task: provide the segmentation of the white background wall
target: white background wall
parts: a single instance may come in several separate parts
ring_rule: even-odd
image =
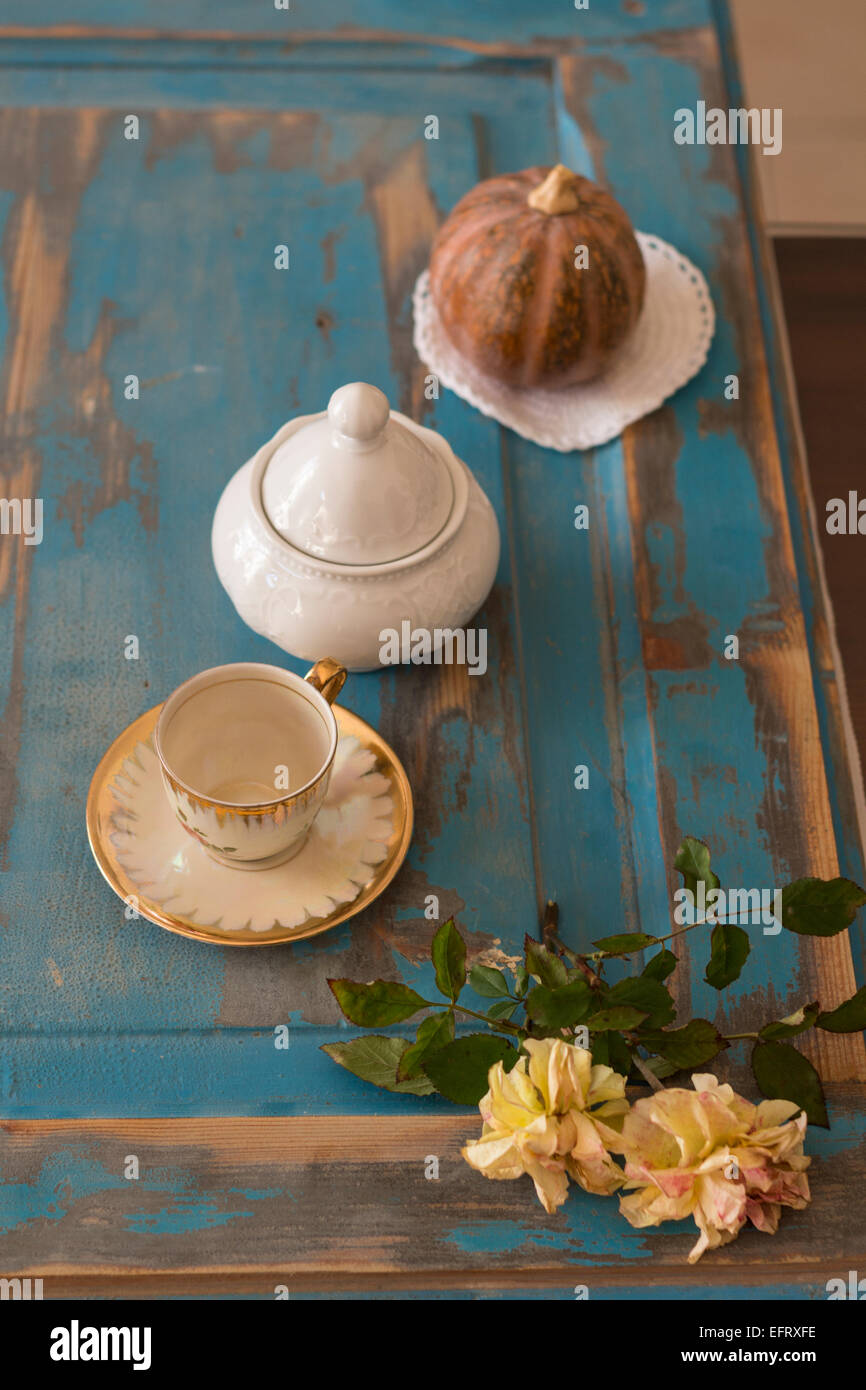
[[[866,0],[730,0],[746,97],[750,106],[783,108],[783,147],[780,155],[755,158],[768,230],[775,234],[816,233],[866,235]]]

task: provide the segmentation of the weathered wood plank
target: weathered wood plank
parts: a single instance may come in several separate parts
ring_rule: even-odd
[[[684,833],[698,833],[726,857],[738,884],[770,887],[809,873],[830,877],[839,871],[833,828],[763,343],[751,326],[759,318],[750,248],[742,215],[728,214],[721,245],[694,223],[715,216],[712,199],[696,195],[699,179],[736,193],[738,174],[731,149],[718,148],[711,159],[682,158],[682,151],[661,141],[655,161],[653,228],[686,249],[688,236],[698,239],[724,315],[707,365],[701,376],[654,416],[629,428],[622,439],[635,562],[635,584],[666,862]],[[793,968],[800,1002],[812,997],[838,1002],[857,988],[848,938],[818,943],[760,935],[735,1010],[738,1028],[750,1028],[772,1008],[780,983]],[[597,174],[628,187],[627,169],[633,158],[609,91],[626,82],[645,94],[649,65],[622,51],[613,70],[591,56],[565,58],[559,66],[566,109],[579,119],[582,133],[605,129],[604,150],[594,136],[587,142]],[[709,30],[650,42],[675,91],[697,90],[709,103],[727,106],[715,35]],[[866,1057],[861,1038],[822,1035],[813,1043],[825,1075],[837,1079],[866,1076]],[[698,976],[706,946],[687,941],[688,957],[678,973],[678,986],[695,1011],[711,1013],[718,997]],[[725,402],[722,389],[728,372],[738,373],[740,400]],[[739,660],[727,660],[723,649],[729,632],[739,637]],[[605,113],[587,122],[587,107]],[[700,824],[709,815],[712,831]]]
[[[286,1276],[285,1271],[208,1273],[197,1270],[178,1274],[139,1274],[132,1272],[92,1275],[54,1270],[42,1283],[45,1300],[180,1300],[271,1301],[285,1298],[287,1288],[292,1301],[399,1301],[440,1299],[450,1301],[574,1301],[585,1296],[582,1283],[593,1302],[664,1301],[716,1302],[734,1300],[784,1302],[826,1299],[828,1281],[840,1277],[831,1263],[827,1268],[801,1277],[786,1267],[773,1282],[766,1282],[758,1271],[744,1273],[739,1284],[732,1284],[730,1270],[717,1280],[710,1275],[698,1282],[692,1268],[679,1284],[611,1283],[573,1279],[570,1272],[525,1271],[525,1275],[480,1268],[457,1277],[446,1271],[427,1271],[419,1284],[419,1276],[354,1272],[349,1276],[308,1273]]]
[[[488,49],[509,47],[527,49],[550,40],[610,38],[628,38],[654,29],[678,27],[709,22],[709,0],[624,0],[598,0],[580,12],[573,6],[536,6],[521,0],[479,0],[469,9],[461,0],[443,0],[420,21],[418,12],[393,0],[369,0],[361,15],[351,0],[331,0],[311,7],[294,1],[287,9],[264,3],[251,8],[247,0],[126,0],[121,6],[108,0],[76,0],[74,19],[60,14],[50,0],[30,0],[25,14],[14,0],[2,0],[0,7],[0,34],[41,37],[50,34],[73,39],[118,33],[152,39],[168,34],[194,39],[252,37],[291,41],[308,37],[383,38],[396,42],[437,40]]]
[[[737,147],[734,152],[738,167],[747,229],[757,269],[755,284],[769,365],[771,390],[787,496],[795,558],[800,579],[799,591],[812,658],[814,691],[828,763],[832,771],[828,784],[841,871],[858,882],[865,881],[864,850],[866,846],[866,800],[860,772],[852,765],[850,749],[852,734],[840,656],[835,636],[835,620],[824,575],[813,500],[786,327],[773,250],[766,228],[754,160],[760,157],[752,147]],[[728,5],[718,4],[716,15],[720,55],[733,106],[743,106],[743,96]],[[861,935],[854,959],[858,982],[863,983],[866,939]]]
[[[864,1264],[866,1231],[851,1219],[847,1195],[864,1180],[863,1090],[837,1087],[831,1091],[835,1127],[828,1133],[809,1132],[807,1147],[813,1153],[813,1204],[802,1213],[786,1212],[772,1241],[751,1230],[694,1269],[685,1262],[694,1238],[687,1224],[669,1223],[659,1231],[634,1231],[618,1214],[616,1200],[590,1197],[574,1189],[565,1207],[550,1218],[541,1213],[528,1180],[493,1184],[471,1170],[459,1156],[460,1144],[478,1132],[478,1116],[311,1118],[3,1122],[0,1126],[0,1266],[6,1274],[29,1271],[51,1280],[164,1277],[179,1282],[189,1274],[291,1283],[293,1288],[362,1287],[379,1275],[382,1287],[488,1284],[528,1283],[609,1286],[797,1279],[817,1282]],[[130,1154],[138,1158],[139,1178],[123,1177]],[[438,1157],[439,1179],[424,1177],[429,1156]]]

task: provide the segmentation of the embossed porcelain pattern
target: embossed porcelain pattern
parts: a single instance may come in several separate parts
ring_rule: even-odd
[[[326,649],[352,671],[379,667],[383,629],[399,630],[403,621],[428,631],[465,626],[485,600],[494,580],[499,554],[499,529],[492,507],[466,465],[456,457],[441,436],[390,410],[382,393],[360,382],[336,391],[326,412],[289,421],[229,482],[218,504],[212,532],[213,559],[220,579],[245,622],[292,654],[310,660]]]

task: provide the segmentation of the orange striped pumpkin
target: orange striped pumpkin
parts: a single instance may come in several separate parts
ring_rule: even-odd
[[[436,235],[431,256],[430,284],[433,301],[448,338],[466,358],[494,379],[515,387],[560,389],[587,381],[603,372],[638,320],[645,292],[645,263],[626,212],[608,192],[589,180],[559,165],[552,168],[536,167],[482,181],[460,200]]]

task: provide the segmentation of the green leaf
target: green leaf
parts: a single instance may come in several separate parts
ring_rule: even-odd
[[[643,933],[628,933],[606,937],[593,942],[594,946],[612,956],[624,955],[641,950],[660,941],[657,937]]]
[[[510,1071],[518,1059],[518,1052],[504,1039],[488,1034],[472,1034],[452,1041],[429,1057],[424,1064],[424,1071],[439,1093],[458,1104],[476,1105],[488,1090],[488,1072],[495,1063],[502,1061],[506,1071]]]
[[[407,1039],[390,1036],[366,1035],[349,1042],[324,1045],[321,1049],[337,1063],[361,1079],[393,1092],[421,1095],[432,1094],[435,1088],[425,1075],[403,1082],[397,1082],[397,1068],[404,1052],[409,1046]]]
[[[615,1071],[627,1078],[632,1068],[632,1059],[631,1050],[620,1032],[609,1030],[596,1033],[592,1039],[591,1046],[593,1060],[595,1064],[609,1065]]]
[[[761,1029],[759,1036],[764,1040],[774,1040],[794,1036],[813,1026],[820,1012],[820,1005],[815,1002],[804,1006],[779,1021],[770,1022]]]
[[[510,999],[496,1001],[487,1011],[486,1017],[494,1021],[500,1019],[509,1020],[518,1006],[518,1002]]]
[[[526,1015],[535,1023],[544,1028],[561,1029],[583,1021],[593,1008],[593,994],[587,982],[581,978],[552,990],[543,985],[535,986],[526,997]]]
[[[785,1099],[796,1103],[805,1112],[810,1123],[829,1129],[829,1123],[823,1091],[819,1075],[809,1060],[790,1044],[778,1041],[758,1042],[752,1053],[752,1069],[759,1088],[765,1097],[773,1099]]]
[[[820,1013],[817,1019],[817,1026],[832,1032],[854,1032],[866,1029],[866,985],[832,1011]]]
[[[474,964],[469,973],[469,983],[472,989],[479,995],[483,997],[493,997],[508,996],[510,991],[507,980],[502,971],[495,968],[479,964]]]
[[[525,994],[529,984],[530,977],[528,972],[523,964],[519,964],[513,968],[513,973],[516,987],[515,991],[518,996],[523,997]]]
[[[664,949],[652,957],[642,971],[642,977],[656,980],[661,982],[673,972],[677,964],[677,958],[670,950]]]
[[[566,968],[561,959],[543,945],[527,935],[525,941],[526,966],[529,973],[538,978],[543,985],[550,989],[555,989],[569,982]]]
[[[637,976],[624,978],[612,986],[605,996],[604,1002],[606,1008],[622,1004],[628,1004],[646,1013],[648,1026],[660,1028],[674,1020],[676,1012],[674,1002],[663,983],[645,976]]]
[[[457,999],[466,980],[466,946],[452,919],[448,919],[439,928],[434,936],[431,947],[431,956],[435,971],[436,984],[441,993],[452,1000]]]
[[[795,933],[828,937],[836,934],[850,926],[859,908],[866,900],[866,891],[845,877],[826,880],[815,878],[804,878],[788,885],[782,889],[782,925]]]
[[[751,949],[749,936],[743,929],[735,924],[719,922],[713,927],[711,935],[711,958],[706,968],[705,981],[719,991],[738,978]]]
[[[659,1079],[664,1079],[674,1074],[680,1069],[676,1064],[658,1056],[654,1056],[647,1059],[643,1059],[643,1065],[652,1072]]]
[[[720,881],[710,867],[710,852],[706,843],[688,835],[680,845],[675,858],[674,866],[682,875],[685,887],[692,893],[696,893],[698,881],[703,881],[708,891],[719,887]]]
[[[411,1079],[420,1075],[422,1063],[427,1057],[454,1038],[454,1018],[451,1011],[429,1016],[422,1021],[417,1031],[416,1040],[402,1055],[397,1070],[397,1078],[401,1081]]]
[[[385,1026],[403,1021],[427,1006],[427,1002],[413,990],[402,983],[380,980],[365,984],[343,979],[328,979],[328,983],[344,1015],[354,1024],[366,1027]]]
[[[620,1005],[600,1010],[587,1019],[587,1027],[592,1032],[605,1032],[609,1030],[633,1030],[648,1018],[646,1013],[629,1005]]]
[[[668,1031],[640,1031],[639,1040],[649,1050],[673,1064],[676,1070],[702,1065],[730,1045],[709,1020],[697,1018],[692,1020],[682,1028]]]

